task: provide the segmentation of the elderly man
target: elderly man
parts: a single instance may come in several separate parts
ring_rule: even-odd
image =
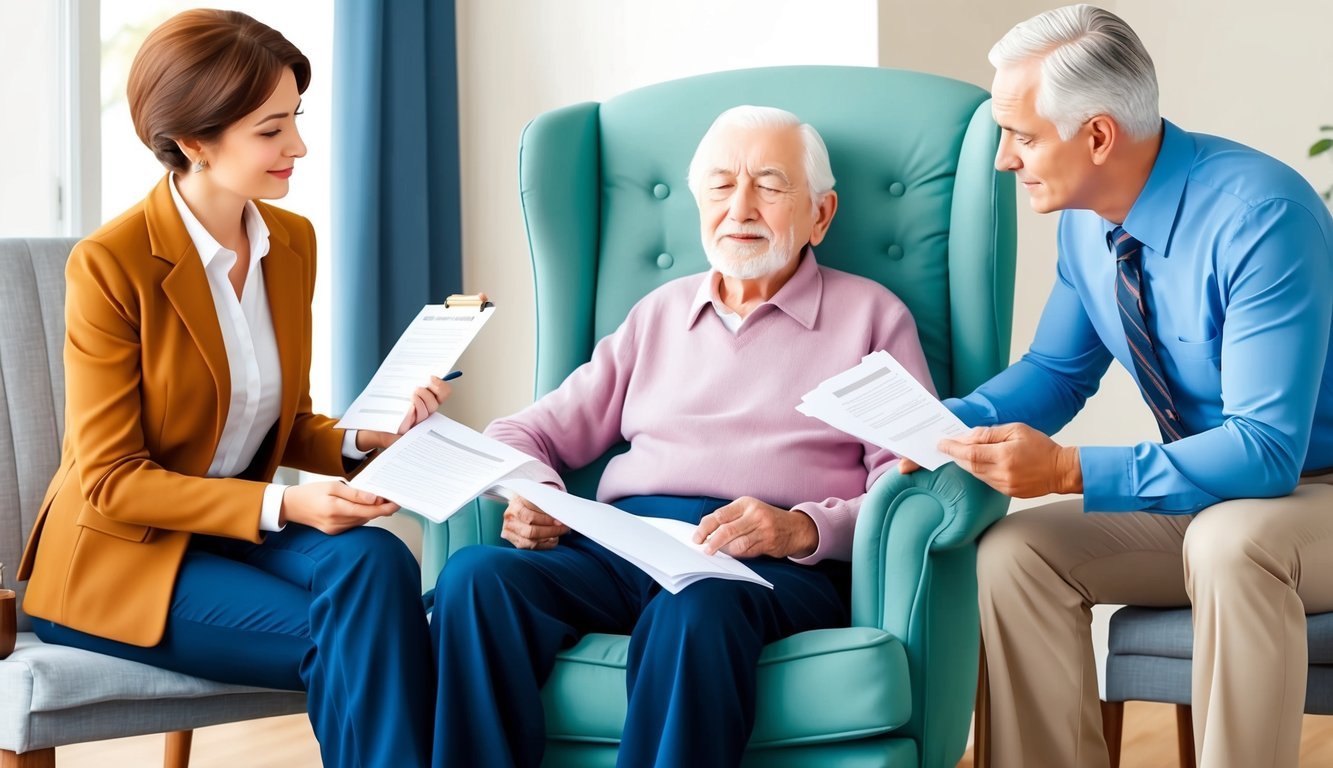
[[[514,547],[473,546],[454,554],[440,575],[433,631],[439,656],[436,765],[538,766],[544,753],[544,721],[539,693],[559,651],[591,632],[629,633],[628,710],[617,762],[624,766],[736,766],[753,728],[758,657],[764,644],[801,631],[845,625],[848,619],[835,561],[849,559],[854,522],[865,491],[896,458],[795,411],[801,394],[875,350],[888,350],[929,387],[928,373],[913,321],[903,302],[874,282],[817,265],[812,247],[822,241],[838,206],[827,151],[817,132],[789,113],[770,108],[738,107],[722,114],[704,136],[690,165],[689,181],[700,210],[702,241],[713,270],[668,283],[646,296],[561,387],[514,416],[493,422],[487,433],[539,459],[550,468],[549,482],[560,486],[560,471],[586,465],[623,440],[631,446],[604,470],[598,497],[629,512],[697,522],[696,541],[743,559],[775,588],[719,579],[703,580],[672,596],[639,570],[517,497],[504,513],[503,535]]]
[[[1215,137],[1185,132],[1159,117],[1153,63],[1136,34],[1117,16],[1085,4],[1049,11],[1015,27],[992,49],[994,114],[1003,131],[996,167],[1015,172],[1038,212],[1060,211],[1058,276],[1028,355],[952,407],[964,421],[984,427],[942,447],[965,468],[1012,497],[1081,492],[1084,497],[1014,514],[998,523],[980,542],[979,570],[982,623],[991,678],[993,753],[997,766],[1107,766],[1108,758],[1101,729],[1089,623],[1092,603],[1194,606],[1193,713],[1201,766],[1296,766],[1307,673],[1305,613],[1333,610],[1333,414],[1333,382],[1328,351],[1333,310],[1333,221],[1315,191],[1290,168],[1249,148]],[[1163,438],[1126,447],[1063,447],[1046,437],[1068,422],[1094,391],[1113,357],[1135,377]]]

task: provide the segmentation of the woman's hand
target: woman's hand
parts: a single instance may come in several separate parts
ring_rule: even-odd
[[[399,506],[365,491],[355,489],[340,481],[331,481],[305,484],[286,488],[283,494],[280,515],[280,523],[299,523],[332,535],[360,526],[373,519],[398,512]]]
[[[545,550],[554,548],[558,543],[559,537],[569,532],[569,528],[558,521],[524,498],[514,495],[504,513],[501,537],[510,542],[517,548],[524,549]]]
[[[402,435],[437,411],[439,407],[451,394],[451,386],[440,378],[432,376],[428,386],[419,387],[413,392],[411,409],[405,416],[396,433],[390,433],[367,430],[357,431],[356,446],[359,450],[367,452],[372,450],[388,448]]]

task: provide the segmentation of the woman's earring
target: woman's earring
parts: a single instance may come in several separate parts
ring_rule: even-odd
[[[195,160],[192,166],[192,172],[196,173],[200,173],[204,171],[207,166],[206,161],[202,159]]]

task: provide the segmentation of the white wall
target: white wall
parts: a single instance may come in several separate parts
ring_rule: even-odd
[[[454,417],[477,428],[532,401],[535,320],[530,263],[518,196],[517,148],[522,126],[541,112],[581,101],[602,101],[628,90],[667,80],[721,70],[785,64],[837,64],[875,66],[877,59],[876,7],[873,0],[848,0],[826,4],[784,0],[678,0],[668,3],[626,2],[622,0],[562,0],[558,3],[517,0],[459,0],[458,19],[464,285],[466,291],[488,290],[498,304],[497,314],[459,365],[466,372],[445,410]]]

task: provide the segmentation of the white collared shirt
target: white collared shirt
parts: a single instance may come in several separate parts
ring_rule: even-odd
[[[734,335],[736,335],[747,318],[735,313],[722,302],[718,287],[722,278],[721,274],[713,270],[701,284],[697,296],[697,300],[709,302],[726,329]]]
[[[261,262],[269,253],[269,230],[254,202],[247,201],[243,215],[250,246],[250,261],[239,300],[227,274],[237,261],[237,253],[221,246],[198,220],[177,191],[174,173],[169,186],[176,207],[204,266],[224,342],[232,391],[221,436],[206,477],[234,477],[249,466],[280,414],[282,382],[280,361]],[[285,485],[273,483],[266,488],[261,509],[260,530],[281,531],[280,512]],[[355,431],[348,430],[343,439],[343,454],[356,460],[367,455],[355,448]]]

